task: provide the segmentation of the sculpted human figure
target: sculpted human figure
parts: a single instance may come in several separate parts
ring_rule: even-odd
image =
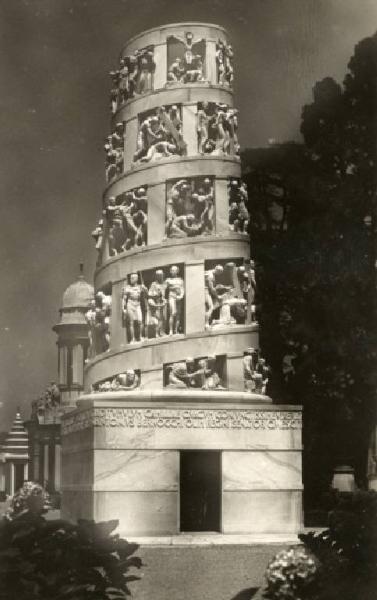
[[[218,307],[220,310],[219,319],[214,324],[230,324],[235,322],[231,315],[231,304],[244,303],[244,300],[236,298],[234,294],[235,290],[231,283],[225,283],[226,278],[223,277],[224,269],[222,265],[216,265],[215,269],[211,270],[205,272],[205,291],[206,313],[206,326],[209,326],[213,311]],[[233,263],[226,263],[227,271],[231,273]]]
[[[140,381],[139,377],[136,372],[132,369],[128,369],[125,373],[122,373],[116,376],[115,380],[116,384],[116,389],[121,390],[131,390],[137,388],[139,385]]]
[[[133,98],[137,89],[138,77],[139,75],[137,50],[135,53],[127,57],[128,59],[128,67],[129,75],[128,73],[129,87],[129,98]]]
[[[187,383],[188,379],[187,368],[185,362],[178,362],[173,364],[169,367],[168,378],[168,387],[179,388],[183,389],[188,387]]]
[[[141,52],[139,58],[139,77],[137,87],[137,93],[142,94],[147,92],[152,89],[152,75],[155,65],[153,59],[153,51],[146,49]]]
[[[213,311],[220,306],[220,299],[217,292],[216,285],[216,277],[220,278],[224,270],[222,265],[216,265],[214,269],[212,269],[205,271],[205,320],[206,328],[209,327],[212,316]]]
[[[203,81],[203,75],[205,56],[205,48],[203,38],[194,42],[194,40],[192,32],[186,32],[184,37],[177,36],[173,36],[174,43],[180,42],[183,47],[183,58],[176,56],[173,62],[169,65],[168,70],[167,81],[170,82],[181,81],[185,83],[199,81]]]
[[[266,363],[265,359],[259,357],[256,368],[256,373],[261,377],[258,380],[258,389],[256,385],[256,390],[258,393],[265,394],[269,379],[269,374],[270,370]]]
[[[163,270],[159,269],[155,273],[155,278],[150,287],[148,293],[148,306],[149,310],[148,319],[148,324],[154,328],[156,337],[161,337],[166,335],[165,329],[166,317],[166,309],[167,301],[165,297],[166,289],[166,284],[164,280]]]
[[[230,204],[229,211],[229,219],[230,229],[236,232],[248,234],[250,215],[247,207],[248,203],[248,195],[246,185],[245,183],[238,180],[231,180],[229,186],[229,200]]]
[[[120,59],[119,80],[119,101],[121,104],[127,101],[130,96],[130,91],[129,70],[126,64],[124,59]]]
[[[225,79],[229,86],[232,87],[233,83],[234,76],[233,61],[233,57],[234,55],[232,46],[229,44],[225,46]]]
[[[120,81],[120,73],[118,69],[117,71],[113,71],[109,73],[111,78],[110,102],[111,110],[111,114],[115,114],[118,108],[119,89]]]
[[[216,356],[211,356],[206,359],[202,359],[198,361],[198,366],[203,369],[204,375],[204,380],[203,384],[202,389],[208,390],[219,389],[225,389],[222,385],[221,380],[216,370]]]
[[[217,71],[217,81],[220,85],[224,85],[226,80],[225,79],[225,47],[223,41],[220,39],[216,46],[216,52],[215,57],[216,55]]]
[[[143,319],[142,308],[141,304],[146,293],[145,285],[139,284],[139,277],[137,273],[132,273],[130,276],[130,283],[123,288],[122,295],[122,310],[126,323],[128,324],[130,336],[129,343],[134,343],[137,341],[143,341],[142,323]],[[137,329],[137,337],[135,333],[135,325]]]
[[[159,120],[157,116],[150,116],[145,119],[141,124],[139,130],[137,144],[137,150],[134,156],[134,161],[140,160],[142,158],[146,156],[148,151],[154,143],[155,144],[159,139],[159,133],[160,125]]]
[[[185,71],[182,65],[182,60],[178,57],[175,58],[175,59],[168,69],[167,77],[167,81],[170,82],[177,82],[181,81],[181,79]]]
[[[203,186],[198,189],[198,193],[193,193],[191,197],[194,204],[195,216],[197,222],[201,224],[200,233],[206,235],[210,235],[213,231],[214,209],[214,197],[213,186],[209,178],[205,178],[204,181]]]
[[[97,258],[97,263],[98,265],[101,259],[102,247],[102,246],[104,230],[103,225],[103,219],[100,219],[96,228],[92,231],[91,235],[93,238],[95,242],[95,249],[96,247],[98,257]]]
[[[173,216],[168,220],[166,230],[167,237],[176,238],[188,237],[192,237],[200,234],[203,228],[200,224],[196,224],[195,217],[192,213],[187,215]]]
[[[100,290],[95,296],[95,325],[94,323],[95,334],[94,338],[96,347],[95,350],[97,354],[107,351],[109,349],[110,341],[110,327],[111,305],[111,296],[107,296]]]
[[[231,87],[233,83],[233,50],[231,45],[227,44],[221,40],[219,40],[216,46],[217,77],[217,80],[220,85],[228,85]]]
[[[207,113],[208,107],[208,102],[203,102],[198,106],[197,117],[197,125],[198,145],[198,149],[199,153],[204,154],[205,152],[205,144],[209,137],[209,118]]]
[[[256,349],[251,347],[246,350],[243,360],[243,367],[244,387],[245,391],[253,392],[255,388],[254,379],[254,375],[256,368],[258,358],[258,353]]]
[[[124,163],[123,159],[124,157],[124,123],[117,123],[114,131],[107,138],[104,147],[106,155],[105,165],[106,167],[106,178],[108,182],[118,174],[123,173]]]
[[[179,268],[174,264],[170,269],[170,276],[166,280],[166,292],[168,301],[169,319],[168,323],[169,327],[169,335],[180,333],[181,322],[182,306],[184,294],[184,284],[183,280],[179,275]]]
[[[96,330],[95,326],[96,320],[96,304],[95,300],[91,300],[90,306],[88,310],[85,314],[85,319],[88,326],[88,336],[89,340],[88,355],[88,361],[94,358],[96,354],[96,343],[95,336]]]
[[[214,127],[216,134],[216,149],[220,152],[227,154],[231,153],[230,152],[230,135],[227,119],[226,106],[218,105]]]
[[[111,257],[123,251],[123,245],[125,240],[125,236],[123,226],[123,213],[122,208],[118,205],[114,196],[108,198],[104,212],[107,218],[109,226],[109,253]]]

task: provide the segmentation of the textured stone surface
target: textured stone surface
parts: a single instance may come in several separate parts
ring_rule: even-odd
[[[177,517],[178,505],[178,493],[173,491],[160,492],[156,491],[142,492],[138,491],[134,492],[98,492],[92,492],[94,506],[95,520],[102,521],[110,520],[115,518],[119,519],[119,529],[123,532],[128,531],[127,535],[166,535],[178,533],[178,521]]]
[[[222,517],[223,533],[269,533],[298,532],[301,527],[301,492],[280,490],[282,491],[228,491],[223,493]]]
[[[159,450],[161,451],[129,450],[114,451],[104,450],[98,450],[95,454],[94,477],[94,488],[98,490],[119,491],[177,491],[179,486],[179,453],[175,451]]]
[[[302,486],[301,457],[301,452],[294,451],[290,452],[281,451],[279,452],[268,451],[262,452],[238,452],[223,452],[222,458],[223,478],[223,489],[227,491],[267,490],[286,489],[300,490]]]

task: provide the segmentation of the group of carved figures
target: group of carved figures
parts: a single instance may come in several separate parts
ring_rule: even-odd
[[[110,97],[112,114],[115,114],[120,106],[130,99],[153,90],[153,76],[156,66],[154,59],[154,46],[148,46],[120,59],[119,68],[109,73],[111,80],[111,88]],[[175,82],[186,83],[200,82],[205,80],[206,41],[204,39],[194,40],[193,32],[185,32],[184,37],[170,36],[167,40],[168,66],[167,71],[167,83],[170,84]],[[233,83],[233,50],[231,45],[219,39],[216,48],[217,84],[231,87]]]
[[[232,88],[234,75],[233,64],[233,55],[234,57],[232,46],[221,40],[220,39],[216,45],[216,53],[217,75],[217,83],[221,85],[226,85]]]
[[[113,132],[106,139],[104,147],[106,158],[105,162],[106,178],[107,182],[111,181],[116,176],[122,173],[124,169],[124,123],[117,123]]]
[[[132,369],[128,369],[123,373],[119,374],[112,378],[108,380],[99,383],[93,386],[92,389],[93,392],[120,391],[132,390],[140,386],[140,376],[138,372]]]
[[[243,324],[255,320],[255,298],[256,286],[254,266],[254,262],[250,261],[249,265],[242,265],[237,267],[234,262],[229,262],[224,265],[218,264],[213,268],[205,271],[205,318],[206,328],[218,326],[227,326],[235,324]]]
[[[127,335],[129,343],[140,342],[149,337],[161,337],[165,335],[171,335],[184,332],[182,320],[183,315],[184,281],[180,275],[178,266],[174,265],[170,267],[169,276],[165,279],[163,269],[156,270],[153,280],[149,287],[145,286],[140,275],[133,272],[129,277],[129,281],[122,290],[122,311],[124,324],[127,329]]]
[[[222,390],[227,389],[221,376],[222,369],[216,355],[198,359],[188,358],[164,366],[164,375],[165,387],[169,389],[183,389]],[[270,368],[266,364],[265,359],[260,356],[260,351],[252,347],[247,349],[242,360],[244,384],[244,390],[247,392],[265,395],[269,379]],[[129,369],[124,372],[93,386],[92,391],[97,392],[133,390],[140,386],[140,371]]]
[[[184,38],[173,36],[169,37],[167,41],[167,46],[168,58],[175,49],[175,57],[172,62],[168,65],[167,80],[168,83],[178,82],[187,83],[192,83],[204,80],[205,58],[205,40],[201,39],[195,42],[191,32],[186,32]]]
[[[192,237],[198,235],[209,235],[213,233],[214,223],[214,192],[213,181],[209,178],[202,179],[191,179],[193,180],[182,179],[174,183],[168,192],[167,200],[166,221],[166,226],[165,230],[167,238],[177,238]]]
[[[148,162],[173,155],[182,155],[186,153],[186,144],[183,139],[182,134],[182,126],[181,107],[177,105],[166,106],[159,107],[141,116],[137,141],[137,150],[133,158],[133,162]]]
[[[248,209],[248,194],[246,184],[240,180],[235,179],[231,179],[229,183],[229,223],[231,231],[242,233],[248,233],[249,228],[250,216]]]
[[[32,409],[31,414],[32,418],[36,418],[47,413],[47,412],[54,411],[56,407],[60,406],[60,391],[58,386],[55,382],[51,382],[49,386],[45,390],[44,394],[37,399],[33,401],[31,405]]]
[[[206,390],[220,389],[224,390],[221,379],[217,371],[217,361],[216,356],[211,356],[206,358],[202,358],[196,361],[192,358],[188,358],[184,361],[180,361],[172,364],[166,367],[167,373],[167,388],[180,388],[178,389],[194,388]]]
[[[243,359],[243,367],[244,385],[245,391],[251,392],[251,393],[266,394],[266,390],[269,379],[270,368],[266,365],[266,361],[260,355],[258,350],[254,348],[248,348]]]
[[[85,314],[85,318],[88,325],[89,346],[88,357],[89,360],[95,357],[96,355],[109,350],[110,342],[110,331],[111,305],[112,301],[111,296],[101,291],[96,293],[94,300],[91,303],[89,309]]]
[[[202,154],[222,155],[239,154],[240,148],[237,135],[238,125],[237,110],[229,107],[225,104],[212,102],[199,102],[197,108],[197,123],[198,151]]]
[[[104,210],[108,225],[109,255],[113,256],[138,246],[145,246],[147,241],[147,199],[146,188],[141,187],[136,189],[129,191],[117,197],[109,197]]]
[[[112,84],[110,95],[112,115],[116,112],[121,105],[134,96],[143,94],[153,89],[153,74],[155,69],[154,54],[153,47],[148,47],[135,51],[133,55],[126,56],[120,59],[119,69],[110,72]]]
[[[182,179],[167,185],[167,199],[165,233],[167,238],[178,238],[191,237],[199,235],[210,235],[214,233],[214,181],[212,177]],[[109,256],[113,256],[136,247],[144,247],[147,243],[148,204],[146,187],[140,187],[108,199],[103,214],[107,218],[108,232]],[[230,179],[228,186],[229,210],[229,226],[231,231],[247,234],[249,229],[250,217],[248,209],[248,195],[246,184],[238,179]],[[97,226],[92,232],[98,254],[98,265],[101,261],[101,255],[103,248],[104,220],[100,219]]]

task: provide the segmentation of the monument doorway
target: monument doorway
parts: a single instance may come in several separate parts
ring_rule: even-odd
[[[197,532],[202,531],[221,532],[220,522],[221,508],[221,451],[180,451],[180,532]]]

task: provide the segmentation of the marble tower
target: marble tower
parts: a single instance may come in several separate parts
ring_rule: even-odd
[[[129,537],[170,536],[185,532],[208,531],[223,535],[279,534],[294,537],[301,525],[301,407],[274,404],[268,393],[268,369],[259,350],[259,331],[254,302],[256,286],[248,232],[249,217],[247,191],[242,181],[237,133],[239,117],[233,103],[233,52],[225,30],[217,25],[197,23],[172,24],[146,31],[130,40],[121,53],[119,64],[111,74],[111,132],[105,143],[107,185],[103,195],[103,214],[93,234],[99,258],[94,278],[95,298],[86,315],[91,341],[84,373],[85,393],[62,421],[62,512],[67,518],[120,519],[119,531]]]

